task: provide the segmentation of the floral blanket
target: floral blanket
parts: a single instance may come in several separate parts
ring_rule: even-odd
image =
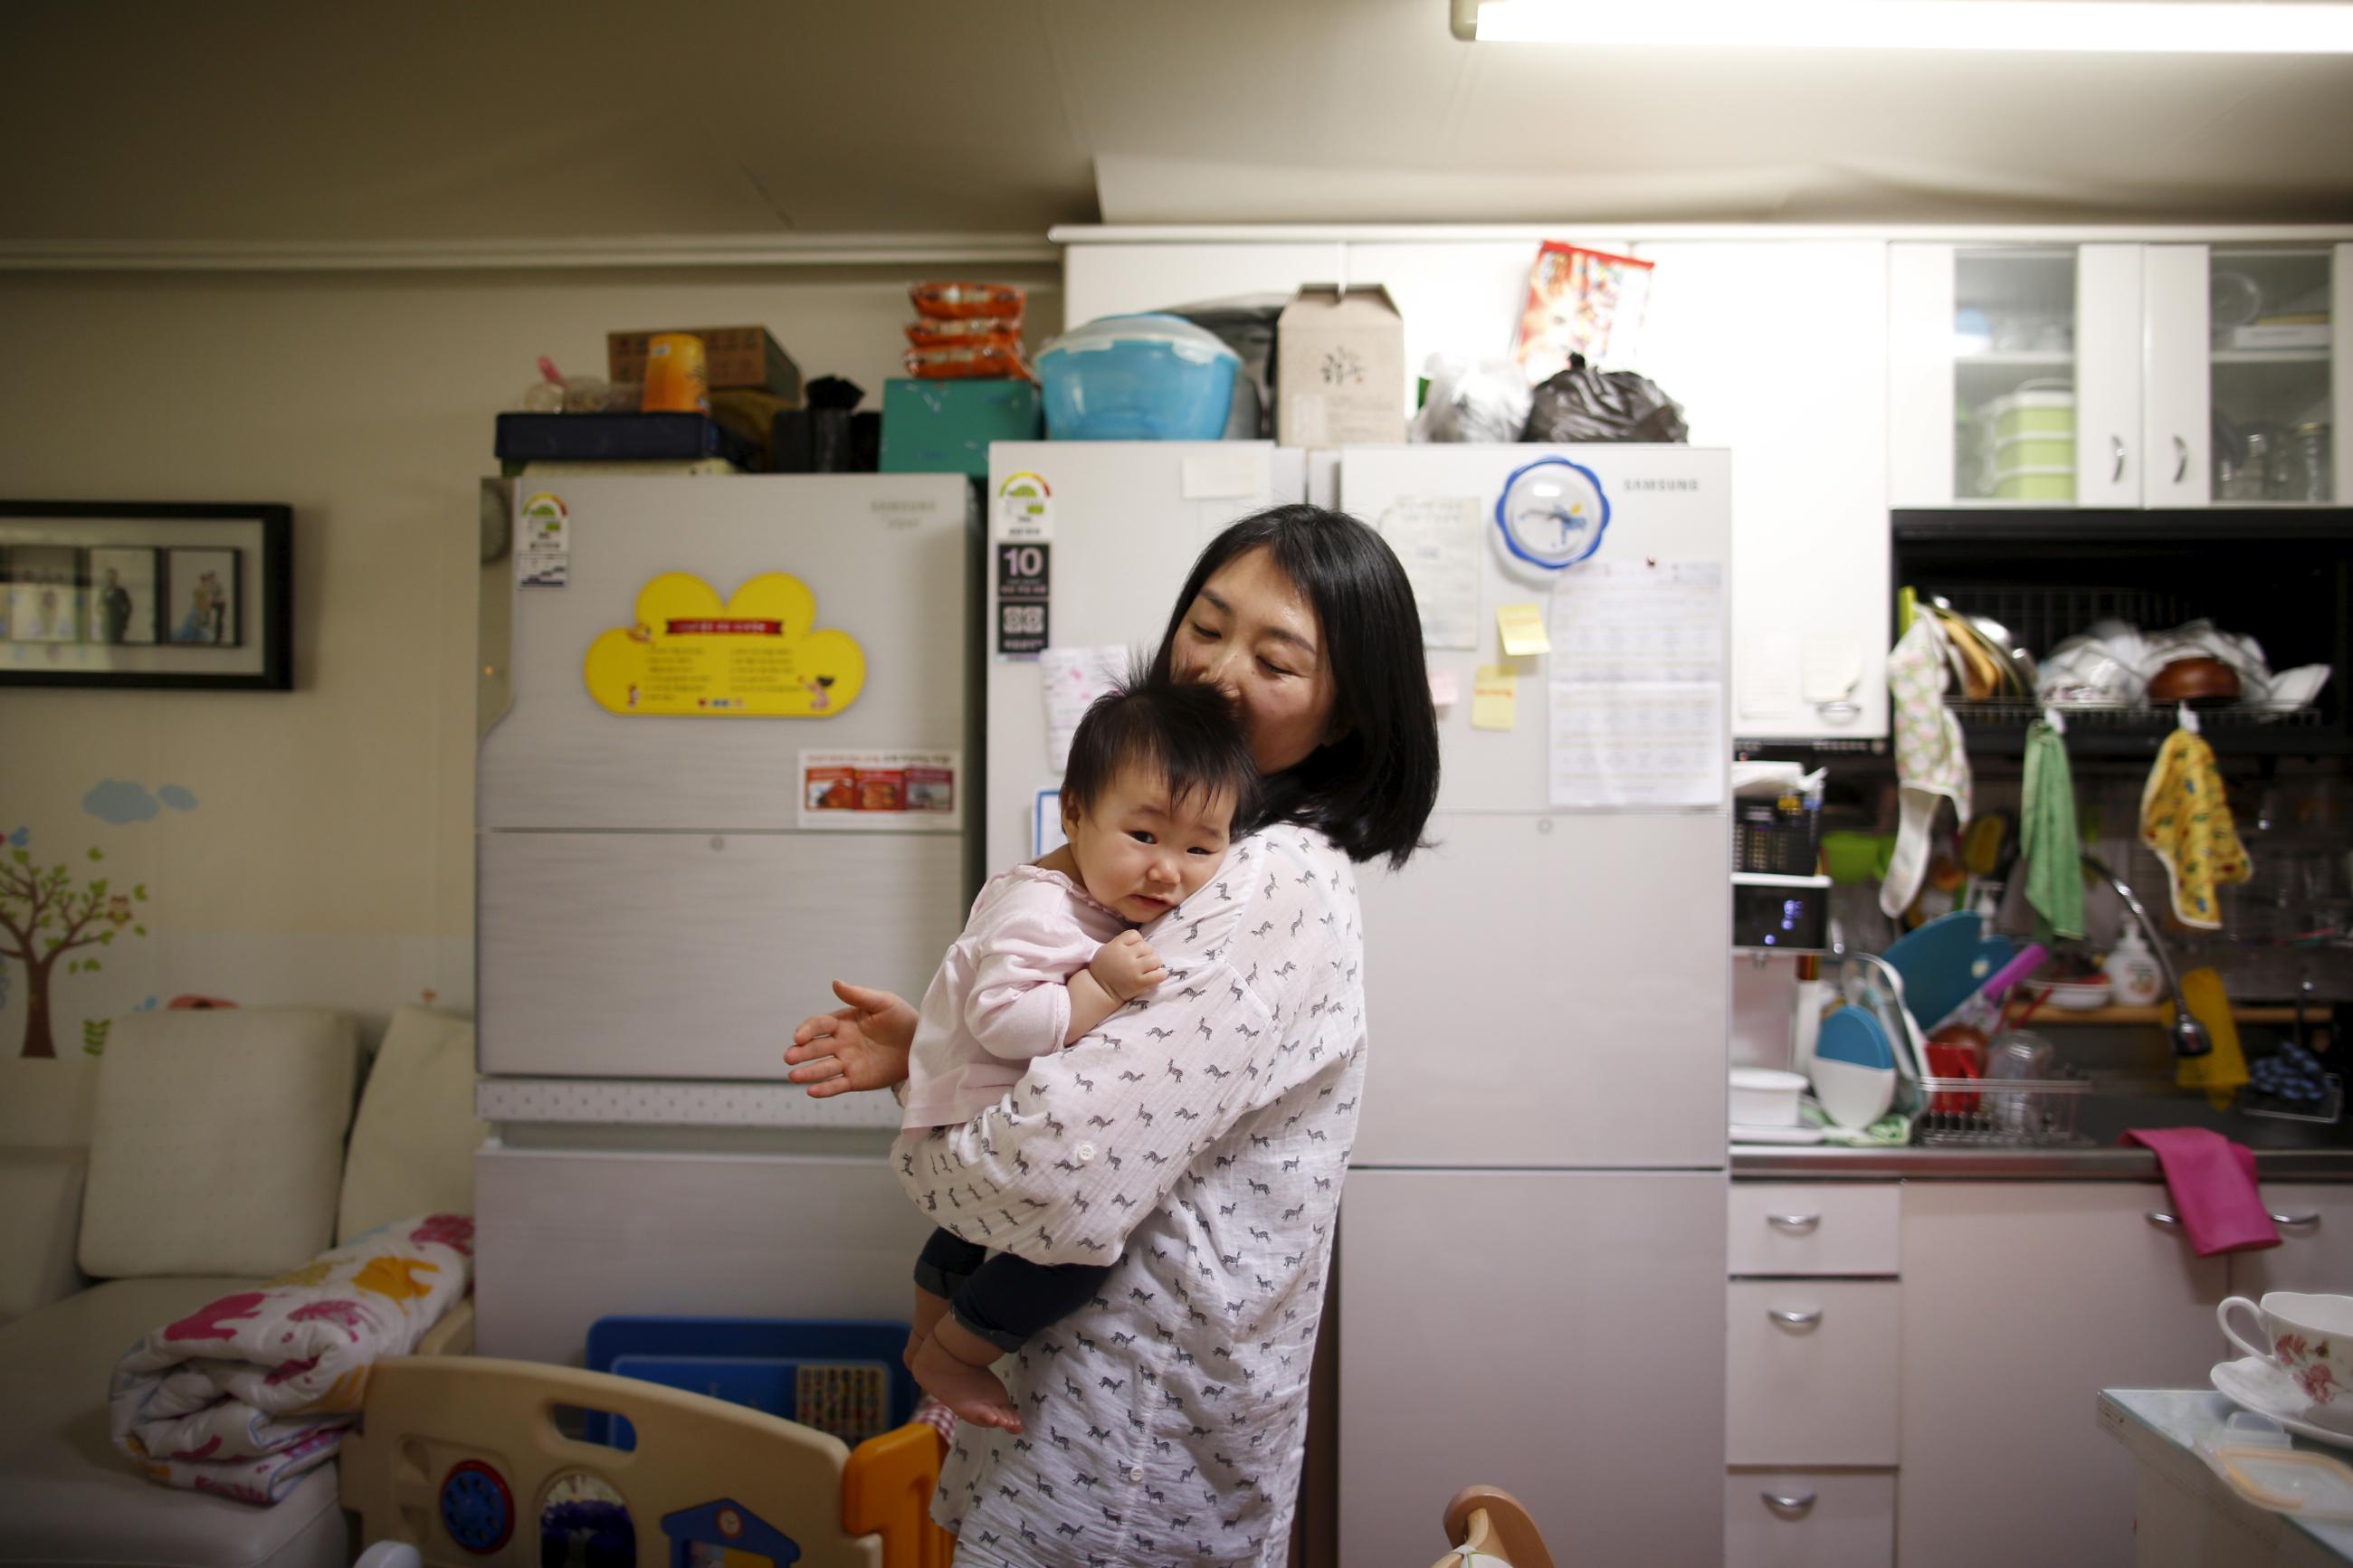
[[[112,1441],[160,1483],[266,1504],[277,1501],[302,1474],[333,1456],[344,1430],[360,1418],[371,1364],[379,1357],[405,1354],[470,1289],[473,1223],[465,1215],[435,1214],[376,1228],[260,1287],[224,1296],[179,1321],[153,1331],[121,1359],[109,1393]]]

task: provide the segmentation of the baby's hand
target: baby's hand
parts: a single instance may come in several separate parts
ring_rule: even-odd
[[[1137,931],[1130,929],[1103,946],[1089,965],[1092,976],[1117,1000],[1125,1002],[1164,982],[1167,973],[1155,952]]]

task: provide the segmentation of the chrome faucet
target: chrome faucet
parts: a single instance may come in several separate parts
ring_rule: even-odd
[[[2213,1045],[2188,1005],[2171,956],[2153,921],[2131,888],[2092,854],[2083,853],[2080,859],[2117,894],[2143,933],[2160,967],[2174,1006],[2174,1020],[2168,1029],[2177,1057],[2194,1058],[2210,1055]]]

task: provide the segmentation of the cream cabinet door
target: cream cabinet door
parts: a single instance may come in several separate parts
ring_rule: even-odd
[[[2145,474],[2142,502],[2151,509],[2206,506],[2211,493],[2210,254],[2203,245],[2157,245],[2144,247],[2143,301],[2147,318],[2143,393]]]
[[[2164,1188],[2152,1183],[1915,1184],[1904,1193],[1898,1560],[1908,1568],[2010,1563],[2126,1565],[2134,1561],[2134,1462],[2099,1430],[2094,1409],[2103,1387],[2203,1387],[2218,1345],[2212,1313],[2225,1289],[2225,1261],[2196,1258],[2177,1226],[2158,1226],[2147,1216],[2171,1212]]]
[[[2280,1247],[2232,1255],[2229,1271],[2232,1293],[2255,1297],[2273,1290],[2353,1294],[2353,1184],[2316,1184],[2298,1185],[2271,1184],[2263,1192],[2283,1239]],[[2215,1348],[2218,1360],[2225,1352],[2218,1337]]]

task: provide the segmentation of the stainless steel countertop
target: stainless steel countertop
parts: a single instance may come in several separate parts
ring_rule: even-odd
[[[2053,1149],[1946,1146],[1864,1148],[1821,1144],[1810,1146],[1738,1145],[1729,1151],[1732,1177],[1817,1180],[1915,1180],[2158,1181],[2162,1178],[2155,1154],[2144,1149],[2110,1146]],[[2353,1149],[2255,1149],[2258,1179],[2265,1181],[2353,1182]]]

